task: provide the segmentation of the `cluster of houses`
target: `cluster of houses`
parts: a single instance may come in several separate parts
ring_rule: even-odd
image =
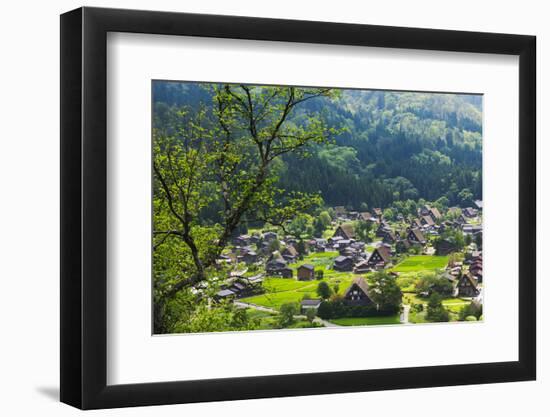
[[[381,208],[375,208],[370,212],[359,212],[349,211],[343,206],[334,207],[336,229],[331,238],[312,238],[302,242],[305,251],[314,252],[337,251],[338,255],[334,260],[332,268],[336,271],[364,274],[371,271],[383,269],[392,265],[392,257],[397,254],[407,252],[413,247],[423,253],[433,254],[435,250],[428,245],[428,237],[439,235],[448,228],[460,230],[465,234],[477,235],[482,233],[482,228],[470,220],[479,216],[482,209],[482,201],[476,201],[476,207],[448,209],[453,220],[445,220],[438,208],[425,205],[419,209],[416,216],[405,220],[401,215],[400,230],[393,229],[385,219]],[[295,270],[288,265],[298,262],[299,256],[297,239],[288,236],[279,240],[278,233],[271,231],[267,231],[261,234],[241,235],[234,238],[229,252],[219,257],[218,263],[256,265],[264,268],[261,277],[266,276],[293,278],[296,272],[296,280],[314,280],[317,275],[313,264],[302,264]],[[479,295],[479,285],[482,280],[482,258],[477,249],[469,253],[464,263],[450,263],[447,268],[447,276],[455,283],[458,296],[475,297]],[[256,284],[240,277],[232,277],[217,296],[221,298],[246,296],[254,290]],[[353,224],[349,221],[362,221],[371,223],[375,236],[381,239],[374,245],[369,245],[357,238]],[[454,251],[453,243],[438,238],[436,252],[444,255]],[[355,291],[365,290],[365,284],[357,282]],[[312,308],[315,303],[311,300]]]
[[[230,273],[229,277],[216,295],[216,300],[240,298],[251,296],[262,291],[261,285],[266,275],[262,273],[251,276],[246,276],[247,269],[240,271],[234,271]]]
[[[483,279],[482,252],[477,250],[468,250],[464,261],[450,260],[447,266],[445,276],[454,284],[454,295],[460,297],[465,297],[478,298],[481,293],[481,284]]]

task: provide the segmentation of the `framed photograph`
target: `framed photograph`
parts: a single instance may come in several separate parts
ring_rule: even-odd
[[[95,8],[85,7],[61,15],[61,401],[83,409],[181,403],[532,380],[536,377],[535,40],[533,36]]]

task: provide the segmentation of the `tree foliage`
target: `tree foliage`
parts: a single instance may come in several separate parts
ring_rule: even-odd
[[[288,222],[320,205],[322,201],[319,194],[300,191],[287,191],[277,185],[279,170],[277,163],[283,155],[292,153],[307,157],[309,145],[325,143],[333,131],[319,117],[304,113],[300,122],[291,120],[292,115],[306,102],[318,98],[331,96],[333,90],[286,87],[259,87],[221,84],[209,86],[206,96],[210,101],[197,106],[182,106],[163,110],[155,120],[153,133],[154,207],[154,257],[155,295],[157,304],[161,304],[181,290],[205,280],[212,275],[216,259],[227,245],[232,235],[244,221],[260,221],[285,228]],[[169,250],[172,256],[164,256]]]
[[[400,288],[397,284],[394,277],[385,271],[380,271],[368,276],[368,282],[370,289],[369,295],[373,302],[377,304],[379,310],[396,312],[400,310],[402,302],[402,293]]]

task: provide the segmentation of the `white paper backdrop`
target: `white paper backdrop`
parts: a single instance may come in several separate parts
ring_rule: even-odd
[[[516,57],[315,45],[122,34],[110,34],[108,41],[108,121],[109,161],[108,220],[109,224],[108,285],[108,384],[344,370],[357,369],[359,356],[361,369],[517,360],[517,201],[518,62]],[[150,183],[150,103],[151,79],[237,82],[484,93],[484,323],[281,331],[195,335],[151,336]],[[327,354],[337,352],[339,361],[326,361]],[[235,357],[246,357],[241,361],[227,360]],[[501,253],[512,254],[503,261]]]

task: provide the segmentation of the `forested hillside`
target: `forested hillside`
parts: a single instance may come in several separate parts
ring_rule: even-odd
[[[311,145],[306,155],[291,153],[285,155],[277,165],[280,187],[290,191],[320,192],[326,205],[332,206],[341,205],[356,209],[367,207],[387,207],[396,201],[425,199],[431,202],[446,196],[449,205],[471,205],[472,200],[482,199],[482,96],[465,95],[354,90],[343,90],[336,98],[322,97],[306,102],[289,122],[298,125],[307,123],[307,114],[315,113],[337,131],[330,145]],[[173,116],[173,110],[188,105],[197,109],[200,103],[211,107],[211,93],[197,83],[153,83],[153,96],[156,124],[166,125],[166,119]]]

